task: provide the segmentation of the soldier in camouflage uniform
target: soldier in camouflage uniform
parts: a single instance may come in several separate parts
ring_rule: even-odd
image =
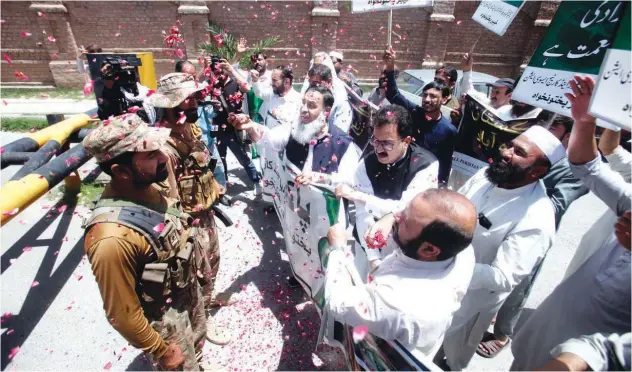
[[[196,123],[198,119],[198,102],[202,97],[200,91],[204,90],[204,85],[198,83],[192,75],[184,73],[171,73],[159,79],[157,92],[147,98],[145,103],[156,109],[156,123],[171,129],[171,135],[164,149],[169,158],[168,166],[169,174],[166,191],[169,196],[180,200],[184,211],[192,215],[195,220],[195,226],[201,239],[200,257],[207,257],[199,262],[199,266],[204,268],[198,274],[201,283],[205,306],[208,311],[217,304],[212,299],[213,286],[218,272],[220,258],[219,241],[215,226],[214,214],[211,208],[213,204],[219,197],[220,188],[213,175],[214,167],[209,149],[201,138],[201,131]],[[231,341],[230,333],[226,330],[215,327],[208,312],[209,319],[207,326],[207,339],[215,344],[224,345]]]
[[[91,216],[86,222],[84,249],[90,261],[104,304],[104,309],[111,324],[130,344],[146,352],[159,370],[200,370],[201,350],[206,332],[206,316],[202,300],[201,288],[196,276],[198,260],[195,246],[200,244],[196,240],[193,218],[182,211],[177,201],[165,197],[154,184],[168,178],[167,157],[161,150],[169,138],[170,129],[149,127],[135,114],[127,114],[105,121],[84,139],[83,146],[97,161],[104,172],[113,177],[97,202]]]

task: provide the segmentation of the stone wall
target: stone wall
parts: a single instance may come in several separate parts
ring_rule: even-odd
[[[82,1],[72,2],[50,1],[2,1],[0,5],[2,18],[1,31],[1,52],[10,56],[12,64],[2,59],[1,83],[14,85],[29,84],[81,87],[86,79],[76,71],[75,62],[77,46],[96,43],[107,52],[153,52],[158,76],[172,71],[174,60],[165,53],[162,34],[179,20],[186,44],[186,57],[194,61],[200,55],[196,46],[209,38],[204,27],[209,20],[227,28],[233,34],[246,37],[251,42],[264,37],[279,36],[281,41],[267,53],[274,59],[273,64],[292,64],[298,76],[302,76],[308,67],[309,57],[318,51],[341,50],[345,56],[345,65],[351,65],[362,79],[376,80],[380,69],[380,57],[386,43],[387,12],[351,14],[349,2],[337,1],[263,2],[159,1],[102,2]],[[469,50],[475,41],[480,38],[474,51],[476,70],[500,76],[515,76],[530,57],[557,8],[555,1],[531,1],[526,4],[503,37],[499,37],[472,21],[471,17],[479,2],[470,1],[436,1],[432,7],[394,10],[393,15],[393,46],[398,52],[399,68],[434,68],[443,64],[458,65],[461,55]],[[30,78],[25,83],[14,76],[16,71],[22,72]]]

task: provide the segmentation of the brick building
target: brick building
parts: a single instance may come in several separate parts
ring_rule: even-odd
[[[9,55],[13,63],[2,60],[1,83],[14,85],[32,84],[81,87],[85,80],[75,69],[76,51],[79,45],[97,44],[107,52],[153,52],[158,76],[170,72],[175,61],[165,53],[162,34],[179,20],[186,43],[186,57],[194,61],[199,55],[197,45],[209,38],[204,28],[209,20],[227,28],[232,34],[246,37],[251,42],[265,36],[279,36],[281,40],[268,54],[274,58],[274,64],[293,64],[298,77],[306,72],[309,57],[318,51],[338,49],[344,53],[345,62],[357,70],[361,79],[376,79],[379,73],[380,56],[386,43],[387,12],[351,14],[349,2],[337,1],[241,2],[183,1],[98,1],[5,1],[0,2],[1,18],[1,53]],[[398,54],[400,68],[434,68],[442,64],[458,65],[461,55],[469,50],[476,39],[483,34],[474,51],[476,70],[500,76],[515,76],[529,59],[557,8],[557,1],[528,1],[503,37],[492,34],[470,19],[479,3],[475,1],[449,1],[435,0],[432,7],[395,10],[393,16],[393,45]],[[14,76],[16,71],[22,72],[30,78],[26,83]]]

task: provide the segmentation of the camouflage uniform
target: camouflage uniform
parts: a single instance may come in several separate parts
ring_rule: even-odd
[[[144,316],[154,329],[166,343],[178,343],[183,353],[184,363],[181,367],[185,370],[199,370],[202,345],[206,334],[206,318],[201,289],[196,275],[199,259],[197,249],[201,244],[191,216],[183,212],[178,202],[164,198],[162,205],[151,205],[135,200],[105,195],[112,189],[109,184],[104,194],[96,203],[93,213],[86,222],[86,247],[93,241],[106,241],[105,249],[114,248],[115,241],[107,238],[124,239],[128,228],[141,235],[150,247],[149,255],[133,258],[139,264],[134,273],[135,290]],[[169,138],[170,129],[149,127],[136,115],[126,114],[104,122],[84,139],[83,146],[100,163],[110,160],[126,152],[137,152],[154,151],[163,147]],[[107,237],[95,237],[93,233],[97,226],[102,230],[110,231]],[[150,354],[155,366],[160,367],[156,358]],[[116,228],[107,229],[110,224]]]
[[[213,176],[213,169],[210,168],[211,154],[204,142],[200,138],[201,132],[195,123],[187,123],[182,134],[172,134],[165,149],[171,160],[173,174],[177,189],[168,191],[171,196],[176,196],[180,199],[184,211],[192,215],[196,221],[197,234],[200,238],[199,248],[201,257],[206,257],[198,263],[202,269],[198,274],[202,288],[205,306],[209,311],[211,307],[213,286],[219,267],[220,254],[218,237],[215,231],[215,222],[211,205],[218,199],[220,188]],[[157,92],[149,97],[147,103],[157,108],[175,108],[188,97],[203,89],[203,85],[197,83],[192,75],[181,73],[170,73],[159,80]]]

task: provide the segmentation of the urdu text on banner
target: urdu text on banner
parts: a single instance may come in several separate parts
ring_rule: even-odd
[[[512,99],[570,117],[570,103],[563,94],[571,92],[569,81],[577,74],[592,76],[596,80],[603,60],[609,47],[610,47],[625,7],[623,1],[562,1],[541,42],[534,53],[528,65],[520,78],[512,96]]]
[[[501,36],[505,33],[511,23],[517,15],[519,11],[525,3],[525,1],[511,1],[489,0],[483,0],[473,15],[472,19],[487,29]]]
[[[434,1],[430,0],[352,0],[352,13],[359,13],[397,9],[419,7],[432,7]]]
[[[612,46],[607,52],[601,68],[599,78],[590,104],[589,111],[593,116],[607,121],[628,130],[632,130],[632,89],[631,62],[632,58],[631,27],[631,5],[627,3]]]

